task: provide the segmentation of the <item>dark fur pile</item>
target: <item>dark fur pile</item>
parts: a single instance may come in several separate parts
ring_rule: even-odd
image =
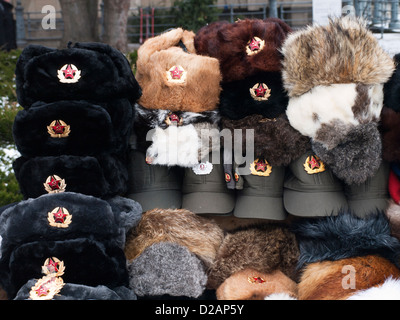
[[[256,75],[247,77],[247,78],[222,84],[222,89],[219,108],[221,116],[231,119],[237,120],[253,114],[260,114],[268,118],[272,118],[276,117],[285,111],[288,103],[288,98],[283,86],[280,72],[264,72]],[[271,95],[268,100],[258,101],[251,96],[249,89],[258,83],[265,83],[271,91]]]
[[[247,268],[251,268],[263,272],[268,273],[278,269],[291,279],[296,281],[297,275],[296,270],[296,266],[299,255],[299,249],[294,234],[285,226],[274,224],[260,224],[258,225],[251,225],[228,232],[223,241],[218,251],[215,261],[209,270],[208,275],[208,287],[216,289],[228,278],[236,272]]]
[[[382,135],[382,155],[383,159],[389,162],[396,162],[400,161],[400,112],[390,108],[384,106],[381,113],[381,120],[380,124],[379,129]],[[400,107],[400,98],[397,103]]]
[[[395,110],[393,111],[399,112],[400,110],[400,56],[400,52],[393,57],[396,69],[389,80],[384,84],[384,105],[389,108]]]
[[[380,134],[377,128],[378,124],[374,122],[370,122],[363,125],[356,126],[348,132],[344,141],[328,151],[321,143],[312,140],[312,149],[322,161],[328,165],[336,176],[347,184],[359,184],[364,182],[370,177],[374,176],[380,165],[382,160],[382,143]]]
[[[331,216],[315,219],[305,219],[299,220],[291,226],[291,230],[295,233],[300,249],[300,255],[297,267],[301,268],[310,263],[314,263],[319,261],[332,260],[336,261],[342,259],[370,255],[379,255],[390,261],[398,266],[400,251],[400,241],[391,235],[390,226],[388,220],[383,212],[373,212],[368,216],[361,218],[344,211],[335,216]]]
[[[109,111],[101,106],[82,101],[59,101],[47,104],[41,103],[35,103],[32,107],[27,110],[22,110],[17,113],[13,126],[13,134],[14,140],[19,152],[26,157],[59,155],[61,154],[93,156],[100,153],[117,152],[126,152],[128,147],[128,141],[132,126],[133,116],[133,110],[130,104],[126,99],[112,101]],[[46,128],[55,120],[61,120],[71,127],[68,137],[57,138],[51,137]]]
[[[279,50],[287,35],[290,31],[290,27],[282,21],[276,18],[268,18],[264,20],[258,19],[250,19],[240,20],[235,23],[230,23],[218,22],[205,26],[199,30],[195,37],[194,42],[197,54],[208,55],[217,58],[220,63],[220,67],[223,79],[223,83],[242,79],[259,72],[270,71],[277,71],[281,70],[281,62],[282,56]],[[263,50],[254,55],[248,56],[246,52],[247,43],[254,37],[258,37],[266,42]]]
[[[77,43],[70,48],[59,50],[49,48],[39,45],[30,45],[23,50],[16,65],[16,89],[18,101],[24,108],[28,108],[36,101],[52,102],[62,100],[76,100],[107,101],[119,98],[126,98],[133,102],[141,96],[141,89],[133,74],[128,61],[122,53],[106,44],[98,43]],[[81,72],[81,78],[77,83],[71,84],[60,83],[56,72],[65,64],[74,64]]]
[[[97,157],[83,156],[62,155],[60,156],[49,156],[29,158],[21,157],[17,158],[13,163],[13,168],[22,193],[25,199],[30,198],[34,198],[47,193],[43,186],[48,176],[57,175],[66,181],[66,191],[75,192],[102,198],[110,197],[116,195],[121,195],[125,193],[127,189],[128,173],[126,167],[117,156],[106,155]]]
[[[233,136],[234,129],[242,129],[242,150],[245,154],[246,146],[246,130],[250,129],[254,129],[254,157],[257,158],[259,157],[267,160],[271,166],[276,166],[287,165],[295,159],[302,155],[306,150],[310,148],[309,139],[301,134],[291,126],[284,112],[275,119],[267,119],[260,115],[254,115],[248,116],[240,120],[230,120],[222,117],[222,127],[231,130]]]

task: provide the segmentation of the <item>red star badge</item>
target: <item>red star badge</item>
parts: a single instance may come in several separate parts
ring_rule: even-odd
[[[320,166],[319,161],[318,163],[317,159],[313,156],[312,155],[308,163],[310,164],[310,168],[312,169],[319,168]]]
[[[59,265],[57,261],[56,263],[53,259],[49,258],[48,264],[45,266],[51,274],[52,273],[58,272],[58,267]]]
[[[67,67],[64,71],[63,69],[64,78],[67,79],[73,79],[75,75],[75,71],[72,68],[70,64],[69,63]]]
[[[35,290],[38,297],[42,297],[47,295],[49,292],[49,291],[46,286],[46,284],[44,284],[39,287],[39,288]]]
[[[263,87],[262,83],[260,83],[258,87],[255,90],[256,96],[259,97],[264,97],[267,90]]]
[[[266,282],[264,279],[258,276],[254,277],[248,277],[248,282],[254,284],[260,284]]]
[[[67,218],[67,214],[65,214],[62,208],[63,207],[59,207],[59,210],[57,212],[53,214],[55,222],[58,223],[64,223],[65,221],[66,216]]]
[[[265,172],[266,170],[266,163],[262,161],[259,161],[255,163],[255,170],[258,171]]]
[[[249,44],[250,45],[248,45],[251,51],[255,51],[260,49],[260,41],[258,41],[254,38],[252,38],[252,39]]]
[[[176,65],[171,71],[170,69],[171,77],[172,79],[179,80],[181,79],[183,72],[184,71],[180,70]]]
[[[53,177],[52,175],[51,178],[50,182],[47,183],[51,189],[52,190],[56,190],[60,189],[59,184],[59,180],[55,179],[54,175]]]
[[[54,126],[52,126],[52,128],[55,134],[63,134],[64,132],[65,125],[64,127],[57,119],[56,122]]]

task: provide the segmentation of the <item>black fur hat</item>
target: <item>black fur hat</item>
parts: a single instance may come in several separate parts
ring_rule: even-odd
[[[54,191],[58,192],[63,191],[75,192],[102,198],[111,197],[117,195],[123,195],[127,189],[128,173],[126,165],[117,155],[103,155],[95,157],[87,156],[83,156],[61,155],[62,156],[47,156],[30,158],[22,157],[17,158],[13,163],[13,168],[22,193],[25,199],[30,198],[35,198],[41,195]]]
[[[102,106],[83,101],[59,101],[46,104],[39,102],[34,104],[27,110],[22,110],[17,113],[13,126],[13,137],[18,150],[22,155],[27,157],[59,155],[65,154],[74,155],[84,155],[93,156],[101,153],[120,152],[126,152],[133,119],[133,108],[127,99],[113,101]]]
[[[400,52],[393,57],[395,64],[396,68],[390,79],[384,84],[384,106],[398,112],[400,111],[400,65],[399,67],[400,61]]]
[[[285,112],[288,102],[288,97],[284,89],[280,72],[263,72],[243,79],[222,84],[222,91],[220,97],[220,103],[219,108],[221,116],[234,120],[237,120],[253,114],[260,114],[267,118],[274,118]]]
[[[18,247],[11,253],[10,257],[4,256],[0,259],[0,281],[9,298],[13,298],[19,289],[29,280],[33,278],[38,279],[42,277],[42,267],[48,258],[54,257],[63,262],[65,269],[62,277],[63,281],[91,286],[104,285],[109,287],[128,286],[128,275],[126,267],[126,259],[123,250],[110,242],[108,243],[104,241],[100,242],[89,238],[77,238],[75,239],[56,241],[34,241],[26,243]]]
[[[107,101],[119,98],[126,98],[133,102],[141,96],[141,89],[133,74],[128,61],[124,55],[119,51],[106,44],[98,43],[75,43],[75,45],[70,45],[65,49],[58,50],[38,45],[29,45],[22,52],[17,63],[15,72],[16,76],[16,87],[18,102],[25,108],[29,108],[34,102],[39,101],[49,102],[61,100],[78,100]]]

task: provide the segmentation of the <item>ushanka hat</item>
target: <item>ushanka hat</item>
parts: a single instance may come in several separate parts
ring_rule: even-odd
[[[128,174],[127,169],[124,163],[118,156],[109,154],[94,156],[75,156],[71,155],[49,156],[35,157],[31,158],[21,157],[17,158],[13,163],[13,167],[21,192],[25,199],[30,198],[34,198],[47,193],[51,193],[67,191],[81,193],[101,198],[105,198],[123,194],[127,191]]]
[[[25,108],[29,108],[36,101],[52,102],[62,100],[73,100],[106,101],[117,99],[126,98],[133,102],[137,100],[141,94],[141,90],[134,76],[127,59],[121,52],[106,44],[98,43],[77,43],[73,45],[69,43],[68,48],[59,50],[37,45],[29,45],[22,51],[16,66],[16,89],[19,103]]]
[[[175,243],[165,242],[156,243],[145,249],[143,253],[135,259],[128,263],[129,277],[129,285],[139,297],[147,296],[148,297],[154,297],[166,295],[176,297],[181,297],[198,298],[204,292],[207,278],[203,264],[198,258],[185,247]]]
[[[268,18],[264,20],[258,19],[251,19],[239,20],[235,23],[215,22],[201,28],[196,34],[194,41],[197,54],[207,55],[217,58],[220,63],[220,67],[224,83],[239,80],[263,71],[280,71],[282,55],[279,50],[287,35],[291,30],[289,26],[281,20],[276,18]]]
[[[321,159],[329,165],[334,173],[346,183],[361,183],[374,174],[380,165],[382,148],[380,135],[377,127],[383,103],[383,85],[390,77],[394,70],[394,63],[388,54],[380,47],[378,42],[361,19],[348,16],[331,20],[327,26],[311,26],[290,34],[283,45],[282,52],[284,56],[282,73],[284,85],[289,95],[289,102],[286,113],[292,126],[304,135],[310,137],[313,149]]]
[[[167,109],[173,111],[186,111],[199,112],[216,110],[219,100],[221,75],[219,68],[219,63],[217,59],[196,54],[193,44],[194,33],[180,28],[176,28],[146,40],[140,47],[138,51],[138,58],[136,64],[136,77],[143,91],[143,94],[137,103],[148,109]]]
[[[59,101],[48,103],[36,102],[29,109],[18,111],[13,124],[13,137],[18,150],[24,157],[47,156],[54,156],[63,154],[74,155],[84,155],[91,156],[103,153],[122,153],[127,151],[129,136],[131,132],[133,117],[133,109],[128,99],[118,99],[108,103],[96,104],[85,101]]]
[[[146,250],[145,249],[156,243],[163,242],[168,242],[175,243],[188,248],[190,252],[194,253],[206,266],[210,266],[214,261],[218,250],[223,240],[224,236],[223,230],[212,220],[200,216],[188,210],[182,209],[153,209],[144,213],[138,225],[131,230],[127,238],[125,249],[125,253],[128,260],[135,259]]]

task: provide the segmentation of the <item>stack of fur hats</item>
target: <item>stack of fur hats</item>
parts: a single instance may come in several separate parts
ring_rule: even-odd
[[[158,207],[163,208],[186,208],[198,213],[229,213],[233,208],[233,199],[226,188],[221,187],[224,183],[223,166],[210,158],[220,159],[219,113],[217,109],[221,90],[220,84],[221,78],[218,59],[198,55],[193,44],[195,33],[179,28],[175,28],[145,41],[138,50],[136,77],[142,89],[143,93],[135,107],[136,111],[134,122],[135,134],[133,148],[131,155],[131,167],[141,168],[145,173],[142,181],[132,184],[127,196],[142,202],[144,211]],[[156,175],[164,177],[161,182],[151,178]],[[166,191],[169,185],[173,187],[174,193]],[[155,203],[154,192],[161,195]]]
[[[195,37],[195,47],[198,53],[217,58],[220,63],[223,80],[219,107],[222,118],[222,129],[227,129],[233,138],[233,166],[225,165],[228,188],[237,189],[237,196],[234,212],[235,217],[285,220],[286,215],[282,199],[283,182],[285,174],[285,167],[307,150],[309,143],[307,138],[291,127],[285,114],[288,98],[283,86],[281,74],[282,60],[281,47],[291,29],[287,24],[276,18],[262,19],[248,19],[230,23],[223,21],[214,22],[200,29]],[[253,208],[249,213],[248,207]]]
[[[332,18],[326,26],[313,25],[295,32],[288,36],[282,48],[283,57],[283,82],[289,96],[289,103],[286,111],[290,124],[304,135],[310,138],[313,151],[320,160],[325,163],[344,184],[344,192],[347,198],[349,208],[360,216],[368,214],[372,206],[380,210],[385,210],[388,197],[387,188],[388,166],[382,159],[382,140],[378,128],[383,102],[383,85],[392,75],[394,68],[393,60],[379,45],[378,41],[368,29],[364,21],[351,15],[339,18]],[[377,201],[367,201],[372,198]]]
[[[13,129],[16,145],[22,156],[14,162],[14,170],[25,200],[9,206],[2,211],[0,234],[2,238],[0,266],[0,282],[10,299],[136,299],[135,294],[129,287],[124,249],[126,232],[139,222],[142,212],[141,206],[137,202],[121,196],[125,193],[128,179],[127,168],[128,141],[132,127],[133,113],[132,104],[139,98],[141,90],[124,55],[108,45],[97,43],[77,43],[65,49],[58,50],[35,45],[28,46],[22,53],[17,63],[16,78],[18,100],[24,109],[17,114]]]

